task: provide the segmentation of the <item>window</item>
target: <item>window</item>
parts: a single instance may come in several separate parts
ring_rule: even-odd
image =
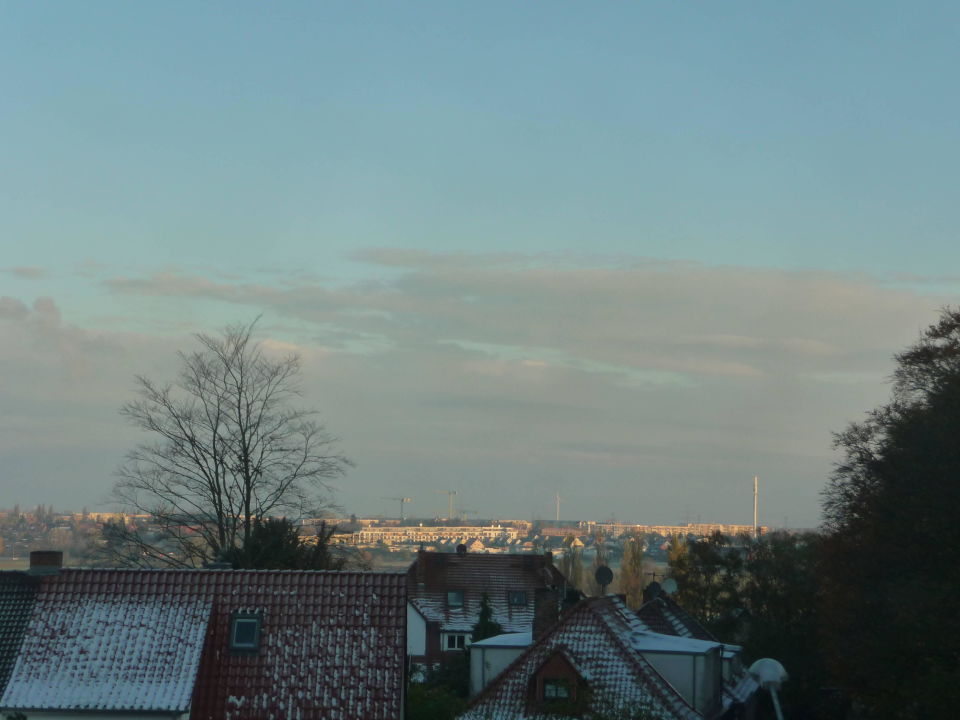
[[[466,634],[461,634],[448,633],[444,635],[443,650],[461,650],[466,648],[468,644]]]
[[[569,681],[564,679],[545,679],[543,682],[543,699],[546,701],[557,701],[568,700],[571,698],[570,685]]]
[[[461,590],[453,590],[447,592],[447,606],[450,608],[462,608],[464,605],[464,592]]]
[[[527,603],[527,596],[526,591],[510,591],[508,595],[509,606],[525,606]]]
[[[261,619],[259,615],[254,614],[234,613],[231,622],[229,644],[231,650],[251,652],[258,650],[260,637]]]

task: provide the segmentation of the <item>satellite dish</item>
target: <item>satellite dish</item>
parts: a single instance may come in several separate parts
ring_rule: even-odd
[[[661,586],[663,593],[667,595],[672,595],[677,592],[678,588],[676,581],[672,578],[666,578],[663,582]]]
[[[595,579],[597,584],[601,586],[601,594],[605,593],[605,588],[613,581],[613,571],[607,566],[599,566],[595,572]]]
[[[749,668],[749,672],[754,678],[763,688],[768,689],[772,688],[779,689],[783,681],[788,680],[788,674],[782,664],[771,658],[761,658],[754,662]]]
[[[760,658],[749,667],[749,674],[759,683],[762,688],[767,689],[770,693],[778,720],[784,720],[778,697],[778,691],[783,681],[788,680],[788,675],[782,664],[772,658]]]

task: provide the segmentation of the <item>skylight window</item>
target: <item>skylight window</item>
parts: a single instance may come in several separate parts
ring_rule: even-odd
[[[450,608],[462,608],[464,605],[464,592],[461,590],[452,590],[447,592],[447,606]]]
[[[250,652],[258,650],[260,641],[261,619],[259,615],[237,613],[232,618],[230,632],[230,650]]]
[[[527,596],[526,591],[521,590],[519,591],[510,591],[508,595],[509,605],[514,606],[525,606],[527,603]]]

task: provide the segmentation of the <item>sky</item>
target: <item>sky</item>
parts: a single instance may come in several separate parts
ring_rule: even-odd
[[[960,295],[957,182],[960,160],[960,99],[949,81],[960,60],[960,7],[950,2],[481,2],[90,2],[3,3],[0,12],[0,505],[110,508],[115,468],[143,436],[123,423],[117,408],[134,397],[134,376],[173,379],[179,351],[196,347],[192,335],[260,317],[258,336],[268,350],[302,355],[304,397],[357,466],[338,484],[336,500],[346,512],[396,514],[395,496],[411,496],[408,515],[445,515],[449,489],[462,510],[493,518],[552,518],[559,491],[563,517],[650,523],[752,521],[752,477],[760,475],[762,523],[812,528],[820,521],[820,493],[837,458],[831,436],[887,398],[894,356]]]

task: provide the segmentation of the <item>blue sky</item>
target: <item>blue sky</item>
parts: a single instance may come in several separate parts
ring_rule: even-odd
[[[958,63],[960,11],[954,3],[698,2],[568,3],[201,3],[6,3],[0,11],[0,163],[0,294],[8,299],[5,332],[39,353],[55,325],[76,361],[95,342],[116,343],[126,359],[92,384],[134,376],[152,346],[264,312],[263,336],[344,363],[328,372],[310,368],[320,407],[334,376],[344,404],[367,411],[337,427],[337,407],[323,411],[359,465],[341,500],[361,511],[374,511],[398,474],[406,495],[448,485],[506,478],[490,512],[549,512],[550,483],[574,487],[610,435],[635,426],[648,450],[623,462],[610,459],[631,443],[627,432],[604,457],[601,498],[583,501],[586,515],[600,515],[632,493],[634,477],[669,482],[644,519],[668,522],[684,512],[737,519],[729,482],[757,466],[783,477],[772,512],[812,525],[830,455],[828,435],[884,397],[890,355],[912,339],[960,289],[956,168],[960,165],[960,109],[949,79]],[[81,444],[91,454],[80,486],[102,497],[122,448],[115,442],[80,440],[65,424],[56,453]],[[355,402],[372,384],[405,408],[412,435],[395,448],[376,401]],[[732,447],[731,412],[757,418],[742,431],[768,430],[779,412],[800,416],[781,430],[757,447]],[[7,448],[12,488],[35,488],[31,477],[56,475],[22,446]],[[564,425],[537,403],[556,398],[560,388],[596,429]],[[440,453],[433,435],[439,405],[472,428]],[[458,394],[473,363],[497,363],[504,382]],[[95,411],[69,382],[49,410],[83,419]],[[592,448],[565,473],[547,449],[577,437]],[[533,447],[525,455],[498,434],[506,416],[522,419]],[[789,370],[773,362],[782,347],[802,347],[819,361]],[[23,394],[10,426],[46,428]],[[0,358],[10,378],[35,365],[26,349]],[[657,387],[656,414],[636,415],[634,392]],[[49,502],[60,486],[45,479],[46,490],[23,490],[23,502]],[[710,451],[725,457],[719,481],[702,460]],[[498,403],[546,383],[518,409]],[[562,376],[534,381],[525,370],[561,367]],[[807,377],[831,378],[819,405]],[[115,419],[104,414],[102,432],[113,439]],[[701,342],[729,353],[683,350]],[[729,378],[755,378],[742,388]]]

